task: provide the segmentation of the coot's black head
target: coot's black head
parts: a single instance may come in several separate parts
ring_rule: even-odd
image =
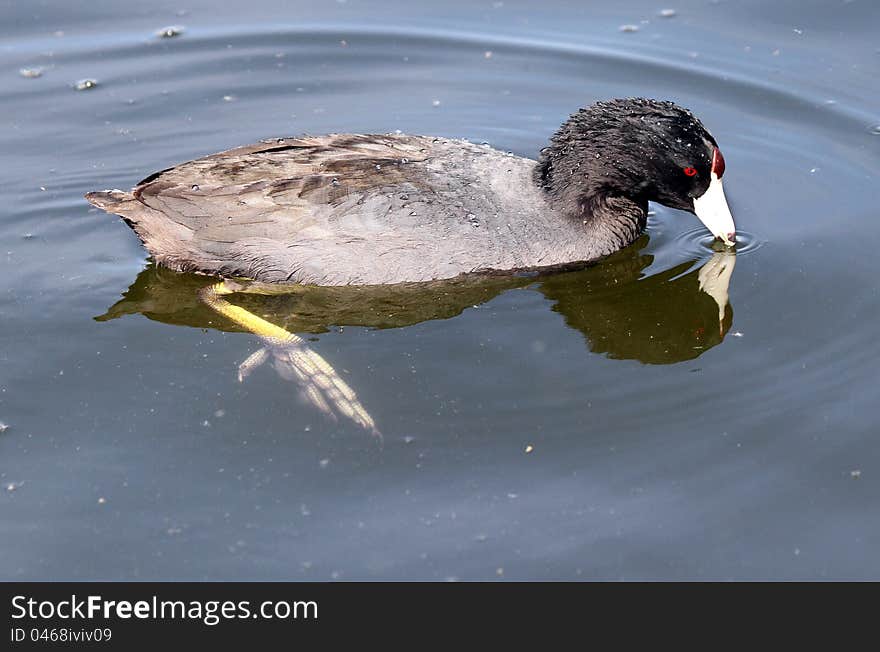
[[[735,227],[724,196],[721,179],[724,173],[724,160],[714,138],[691,112],[670,102],[635,98],[599,102],[572,115],[553,137],[550,146],[543,150],[536,171],[536,179],[563,211],[575,214],[582,212],[597,198],[624,197],[646,207],[648,201],[695,213],[716,237],[731,243],[735,236]]]

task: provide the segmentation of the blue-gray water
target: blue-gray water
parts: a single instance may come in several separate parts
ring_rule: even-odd
[[[0,6],[0,423],[0,579],[365,579],[880,578],[880,441],[875,410],[878,388],[877,173],[880,150],[880,9],[876,2],[518,2],[346,2],[150,3],[5,0]],[[640,243],[594,269],[503,286],[359,302],[358,297],[245,297],[234,300],[302,335],[353,387],[385,436],[381,442],[344,418],[335,423],[299,398],[299,388],[265,365],[239,383],[237,366],[262,345],[257,338],[217,319],[195,298],[201,279],[148,269],[145,251],[121,220],[90,208],[81,196],[87,190],[130,186],[156,169],[261,138],[304,133],[394,131],[464,137],[532,158],[568,113],[599,98],[636,95],[672,99],[693,109],[717,138],[727,159],[726,190],[743,239],[722,303],[700,288],[700,271],[713,254],[696,219],[658,206]],[[154,35],[169,24],[186,27],[175,39]],[[72,89],[83,78],[98,81],[90,91]]]

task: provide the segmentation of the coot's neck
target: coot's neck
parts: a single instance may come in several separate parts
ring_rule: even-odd
[[[613,173],[608,170],[609,156],[613,156],[613,149],[603,142],[591,142],[587,139],[575,138],[568,132],[566,123],[556,134],[548,147],[542,151],[532,177],[540,188],[545,199],[554,209],[583,228],[585,243],[594,243],[603,256],[630,245],[645,228],[648,202],[642,183],[634,179],[619,178],[620,173]],[[619,188],[630,188],[626,192]]]
[[[583,199],[580,204],[581,213],[578,217],[583,227],[585,240],[600,250],[599,255],[608,255],[633,243],[645,229],[647,212],[647,201],[642,204],[634,200],[623,197],[597,195]],[[564,213],[569,220],[573,217]]]

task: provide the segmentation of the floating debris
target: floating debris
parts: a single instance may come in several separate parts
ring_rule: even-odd
[[[441,102],[440,101],[436,99],[432,101],[432,106],[436,107],[440,106]]]
[[[171,25],[173,26],[168,26],[161,29],[156,32],[156,36],[162,38],[174,38],[179,36],[183,34],[185,30],[184,26]]]
[[[534,448],[531,444],[529,444],[524,449],[526,454],[533,452]]]
[[[329,459],[322,459],[318,462],[321,468],[325,468],[329,465],[330,461]]]
[[[639,26],[632,24],[624,24],[619,27],[619,31],[626,33],[633,33],[639,31]]]
[[[105,498],[103,497],[99,497],[97,502],[99,503],[97,504],[104,504],[107,502]]]
[[[11,483],[7,483],[5,487],[6,491],[10,493],[15,491],[19,488],[25,483],[21,482],[9,482]]]
[[[0,422],[0,433],[2,433],[9,429],[10,426],[4,423],[5,422]]]
[[[42,76],[45,68],[39,67],[35,67],[33,68],[21,68],[19,71],[20,76],[27,78],[38,78]]]
[[[873,135],[880,135],[880,124],[877,124],[872,126],[869,130],[869,132]]]
[[[861,470],[857,469],[853,469],[855,470],[850,471],[850,476],[855,479],[862,477],[861,476]]]
[[[226,102],[233,102],[237,100],[237,96],[233,95],[224,95],[222,99]]]
[[[664,9],[660,9],[659,16],[665,18],[670,18],[674,17],[678,14],[675,9],[668,8]]]
[[[77,81],[74,85],[75,90],[79,91],[83,91],[90,90],[96,88],[98,84],[97,80],[88,78]]]
[[[488,59],[492,58],[493,54],[493,52],[491,51],[485,51],[484,54],[484,58]]]

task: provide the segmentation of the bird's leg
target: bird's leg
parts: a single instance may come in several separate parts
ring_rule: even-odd
[[[276,370],[283,376],[297,382],[303,386],[305,397],[318,409],[331,416],[342,415],[377,436],[381,436],[373,419],[359,401],[355,392],[323,357],[309,347],[304,339],[238,306],[229,303],[224,297],[236,291],[222,281],[202,289],[199,296],[206,305],[261,338],[267,346],[251,355],[239,367],[239,378],[242,379],[257,366],[265,361],[271,352]]]

